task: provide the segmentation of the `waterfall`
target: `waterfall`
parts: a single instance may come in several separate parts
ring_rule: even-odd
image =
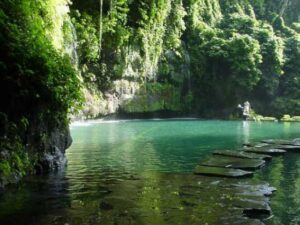
[[[282,6],[279,13],[280,17],[282,17],[285,11],[288,6],[289,2],[289,0],[284,0],[282,4]]]
[[[101,58],[102,41],[102,34],[103,24],[102,20],[103,14],[103,0],[99,0],[99,58]]]
[[[191,64],[190,56],[187,50],[184,47],[184,65],[183,63],[181,70],[182,68],[182,74],[185,74],[187,81],[188,89],[188,93],[192,92],[191,91],[191,74],[190,70]]]
[[[69,55],[72,61],[72,63],[76,69],[78,69],[79,63],[79,59],[77,51],[78,46],[76,29],[75,28],[73,24],[70,19],[67,19],[66,22],[70,31],[71,35],[70,41],[69,39],[65,45],[64,52]]]

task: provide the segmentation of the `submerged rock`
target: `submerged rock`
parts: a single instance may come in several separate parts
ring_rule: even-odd
[[[194,174],[211,176],[224,177],[240,178],[243,177],[249,177],[253,176],[253,172],[246,171],[238,169],[224,168],[219,167],[201,166],[197,166],[194,172]]]
[[[232,184],[231,188],[235,189],[235,192],[240,195],[255,196],[271,196],[277,189],[273,187],[272,187],[267,183],[265,184],[255,184],[257,185],[251,184]]]
[[[234,204],[236,204],[235,206],[243,208],[243,213],[247,216],[251,218],[256,218],[262,215],[267,215],[267,216],[271,215],[272,212],[270,207],[268,203],[265,201],[260,201],[245,199],[240,199]]]

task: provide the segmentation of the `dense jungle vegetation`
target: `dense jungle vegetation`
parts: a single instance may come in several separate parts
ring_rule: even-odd
[[[218,0],[209,1],[201,0],[183,1],[179,0],[159,1],[106,1],[100,2],[100,10],[95,6],[94,1],[73,1],[72,16],[78,35],[78,50],[82,75],[86,83],[97,86],[97,90],[104,92],[113,89],[113,81],[120,80],[134,81],[144,88],[139,93],[143,97],[123,105],[123,110],[132,112],[139,111],[143,112],[166,109],[191,113],[208,117],[228,115],[232,112],[237,103],[249,98],[258,112],[277,116],[287,113],[295,115],[299,113],[299,97],[297,93],[299,70],[296,66],[299,62],[299,13],[300,3],[296,1],[256,1],[242,0],[238,1]],[[160,104],[149,108],[152,102],[146,97],[154,93],[159,96]]]
[[[119,112],[132,113],[136,112],[143,113],[167,110],[177,112],[181,115],[193,115],[209,117],[235,117],[236,105],[246,100],[251,102],[256,112],[279,117],[285,114],[300,115],[300,2],[296,0],[98,0],[72,0],[1,0],[0,5],[0,88],[1,92],[0,117],[0,147],[1,155],[0,170],[2,177],[21,176],[35,168],[46,148],[40,143],[46,143],[49,138],[49,133],[55,129],[63,129],[67,127],[69,116],[79,110],[88,116],[96,116]],[[112,100],[117,102],[112,110],[108,110]]]

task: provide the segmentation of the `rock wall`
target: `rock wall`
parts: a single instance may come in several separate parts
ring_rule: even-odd
[[[41,172],[45,171],[47,172],[52,170],[63,169],[67,162],[67,158],[66,160],[65,153],[66,149],[70,147],[72,143],[72,139],[70,135],[70,132],[68,127],[67,127],[63,129],[56,129],[50,133],[49,138],[49,139],[44,143],[45,149],[40,159],[39,158],[40,164],[39,162],[40,167],[38,168],[40,173]]]

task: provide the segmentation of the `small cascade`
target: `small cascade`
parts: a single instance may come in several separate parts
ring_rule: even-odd
[[[66,20],[67,25],[70,31],[71,36],[67,41],[65,44],[64,52],[70,56],[72,61],[72,63],[76,69],[78,69],[79,63],[79,59],[77,51],[78,46],[76,29],[75,28],[73,24],[69,18],[68,20]]]
[[[187,80],[187,89],[188,87],[187,93],[190,93],[191,91],[191,74],[190,70],[191,64],[190,56],[188,52],[189,51],[184,50],[184,65],[183,63],[181,70],[182,68],[182,74],[185,74],[185,76]]]

